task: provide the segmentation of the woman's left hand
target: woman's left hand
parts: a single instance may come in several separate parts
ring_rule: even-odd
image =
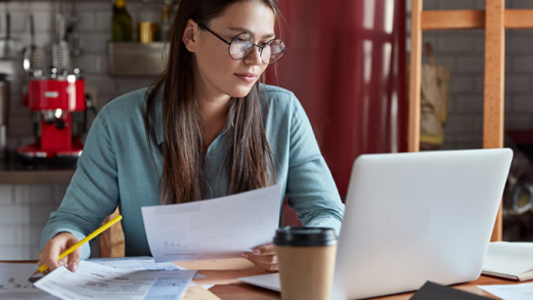
[[[249,260],[257,266],[267,271],[272,272],[279,270],[278,265],[278,261],[276,253],[274,244],[267,244],[269,245],[264,245],[254,248],[252,252],[244,252],[241,256]]]

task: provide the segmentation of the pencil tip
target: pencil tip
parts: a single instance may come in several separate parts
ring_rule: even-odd
[[[41,276],[35,277],[35,275],[40,274],[38,273],[42,273],[38,270],[32,274],[28,279],[28,281],[33,283],[37,281],[42,278]]]

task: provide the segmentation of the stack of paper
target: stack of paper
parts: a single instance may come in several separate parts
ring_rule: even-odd
[[[183,295],[189,283],[193,277],[196,271],[185,270],[161,271],[122,269],[107,266],[86,261],[81,261],[78,269],[74,274],[64,267],[58,268],[40,280],[35,283],[35,286],[61,299],[72,299],[87,300],[99,299],[122,300],[131,299],[135,300],[150,299],[180,299]]]
[[[128,299],[146,300],[165,299],[181,299],[185,293],[186,289],[191,283],[196,271],[184,270],[177,266],[151,264],[147,262],[152,258],[141,259],[129,258],[125,260],[109,260],[104,263],[112,265],[121,265],[126,268],[118,268],[86,261],[81,261],[77,272],[73,273],[64,267],[60,267],[38,281],[33,285],[27,280],[38,267],[37,264],[16,264],[0,263],[0,299],[7,300],[41,300],[72,299],[86,300],[103,299],[117,300]]]
[[[154,271],[165,270],[169,271],[176,270],[187,270],[187,269],[174,264],[170,262],[159,263],[155,263],[154,258],[147,256],[141,256],[137,257],[124,257],[102,258],[96,258],[90,259],[87,261],[111,267],[123,269],[134,270],[140,271],[141,270],[150,270]],[[205,278],[205,276],[200,274],[196,273],[193,278]],[[209,289],[213,285],[202,285],[204,288]],[[188,283],[190,287],[196,286],[192,281]]]

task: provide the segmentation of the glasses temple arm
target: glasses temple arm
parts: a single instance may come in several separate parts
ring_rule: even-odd
[[[226,41],[226,40],[215,33],[208,28],[204,25],[200,23],[197,22],[198,25],[212,34],[228,45],[231,45],[231,42]]]

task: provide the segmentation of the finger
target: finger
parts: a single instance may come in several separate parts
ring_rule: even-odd
[[[68,257],[66,257],[62,258],[62,259],[58,261],[59,266],[63,266],[67,264],[67,261]]]
[[[46,245],[43,251],[41,252],[42,256],[42,260],[40,260],[42,263],[46,264],[48,268],[52,271],[59,267],[60,263],[59,264],[58,259],[60,252],[60,244],[53,240],[50,240]]]
[[[266,245],[262,245],[254,248],[252,252],[252,254],[257,255],[272,255],[276,254],[275,250],[275,246],[272,244],[268,244]]]
[[[76,272],[78,268],[81,258],[81,248],[78,248],[70,254],[68,256],[68,269],[72,272]]]
[[[277,264],[278,262],[277,256],[275,255],[261,255],[257,256],[251,255],[249,259],[251,261],[255,263],[273,264]]]
[[[78,248],[68,255],[66,263],[67,264],[67,268],[72,272],[76,272],[78,268],[81,258],[81,252],[82,248],[78,246]],[[78,243],[78,239],[74,236],[72,235],[67,241],[67,249],[68,249]]]
[[[256,266],[266,271],[270,272],[274,272],[279,271],[279,266],[276,262],[276,264],[271,264],[257,263]]]

